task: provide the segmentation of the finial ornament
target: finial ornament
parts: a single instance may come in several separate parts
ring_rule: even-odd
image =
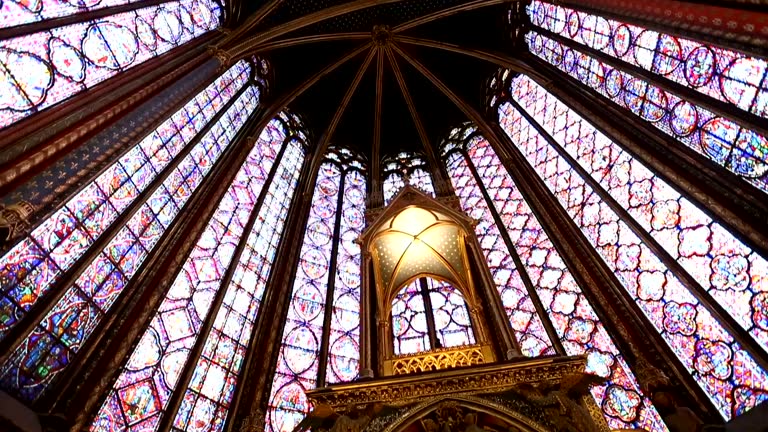
[[[375,44],[379,46],[383,46],[387,45],[391,41],[392,35],[391,28],[387,25],[374,25],[372,33],[372,37]]]
[[[23,231],[29,227],[28,217],[34,212],[34,206],[26,201],[20,201],[7,207],[0,204],[0,243],[5,243],[15,238]]]
[[[220,63],[222,68],[226,68],[230,66],[231,56],[226,50],[222,49],[217,46],[210,46],[208,49],[209,53],[214,57],[218,59]]]

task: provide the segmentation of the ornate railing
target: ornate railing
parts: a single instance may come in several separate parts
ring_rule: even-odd
[[[398,356],[385,361],[385,375],[398,375],[415,373],[447,369],[458,367],[477,365],[488,363],[495,361],[491,348],[487,345],[471,345],[457,347],[437,349],[425,352]]]

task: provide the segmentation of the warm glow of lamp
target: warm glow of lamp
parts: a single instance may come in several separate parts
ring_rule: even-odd
[[[463,242],[459,226],[445,215],[416,206],[409,206],[395,215],[378,229],[373,242],[375,253],[376,273],[388,291],[420,274],[427,274],[455,281],[467,278],[463,255]]]

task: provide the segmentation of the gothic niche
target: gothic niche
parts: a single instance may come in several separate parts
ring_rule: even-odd
[[[490,344],[477,284],[483,285],[485,280],[474,275],[471,269],[483,268],[484,263],[475,259],[468,246],[476,241],[471,229],[472,220],[412,186],[406,186],[394,198],[390,205],[371,222],[360,238],[365,256],[362,279],[369,283],[364,288],[365,295],[375,299],[378,342],[379,375],[395,375],[495,362],[496,357]],[[369,286],[372,278],[376,286]]]

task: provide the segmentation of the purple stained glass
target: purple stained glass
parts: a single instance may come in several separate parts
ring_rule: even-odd
[[[405,185],[410,185],[415,187],[430,195],[434,196],[434,190],[431,176],[427,168],[427,164],[422,157],[412,153],[403,152],[398,154],[394,157],[389,157],[384,160],[384,174],[385,180],[383,184],[383,191],[385,204],[389,203]]]
[[[359,352],[360,250],[354,242],[364,226],[365,194],[365,178],[359,170],[361,165],[350,152],[344,149],[332,149],[321,166],[316,183],[284,330],[276,372],[273,380],[265,425],[270,432],[292,430],[309,410],[309,404],[304,394],[305,390],[315,388],[318,384],[320,348],[324,336],[329,338],[326,382],[332,383],[349,381],[357,376]],[[325,329],[325,315],[331,313],[331,326]],[[331,268],[331,257],[336,250],[336,269]],[[332,307],[328,310],[325,303],[332,294]],[[333,238],[338,223],[339,239]],[[333,294],[328,293],[332,282],[334,287]]]
[[[762,117],[768,116],[768,61],[744,55],[731,50],[657,32],[632,25],[540,1],[534,0],[527,9],[532,21],[537,26],[590,47],[635,66],[648,70],[676,83],[689,87],[701,93]],[[561,19],[568,15],[569,26],[560,25]]]
[[[392,304],[392,325],[394,340],[394,355],[410,354],[429,351],[432,347],[428,330],[426,305],[421,292],[420,280],[416,279],[399,291]]]
[[[182,406],[175,415],[173,429],[181,431],[196,431],[204,428],[208,431],[222,431],[244,357],[259,310],[261,299],[264,293],[290,204],[295,190],[305,153],[298,142],[293,141],[288,144],[272,183],[269,188],[225,296],[224,303],[218,312],[211,332],[206,340],[204,350],[195,367],[192,381],[186,391]],[[259,145],[274,159],[285,139],[284,134],[271,135],[269,131],[280,128],[274,120],[262,133]],[[259,178],[266,179],[270,167],[259,164],[261,160],[251,158],[247,163],[249,173],[259,173]]]
[[[527,97],[519,98],[519,102],[590,175],[625,209],[678,262],[764,347],[768,349],[768,332],[758,300],[766,289],[761,282],[768,274],[768,262],[737,239],[645,166],[541,87],[529,80],[516,83],[525,87]],[[537,98],[545,102],[540,105]]]
[[[449,165],[449,173],[455,184],[468,184],[473,188],[480,188],[479,180],[491,199],[493,207],[503,221],[510,239],[538,296],[568,355],[587,355],[589,371],[608,379],[607,384],[592,388],[592,392],[612,429],[643,428],[650,431],[666,431],[666,427],[648,399],[642,393],[634,376],[561,258],[489,143],[483,137],[477,136],[470,139],[466,146],[466,157],[456,153]],[[469,162],[476,168],[478,178],[462,179],[462,171],[459,167]],[[462,207],[466,209],[474,202],[462,199]]]
[[[179,0],[157,5],[18,37],[0,42],[0,81],[2,88],[0,102],[0,128],[6,127],[32,114],[62,101],[104,80],[218,27],[221,7],[215,0]],[[0,27],[11,26],[38,19],[38,14],[50,9],[56,14],[57,6],[68,4],[47,0],[32,0],[32,2],[5,1],[0,10]],[[186,20],[193,24],[188,27],[181,24]],[[195,17],[189,21],[186,17]]]
[[[461,154],[454,153],[449,156],[447,165],[450,178],[464,210],[471,217],[478,220],[475,232],[510,322],[523,355],[530,357],[556,354],[548,337],[540,316],[538,315],[524,284],[519,271],[515,265],[483,195],[478,184],[474,179],[466,160]]]
[[[176,175],[180,175],[182,180],[195,169],[195,164],[182,164],[183,172],[177,168],[149,198],[135,212],[96,258],[86,266],[70,289],[78,290],[87,302],[93,302],[95,314],[88,319],[94,326],[86,327],[70,338],[77,339],[66,347],[37,343],[34,350],[30,350],[28,342],[37,338],[39,334],[51,333],[56,341],[59,337],[50,324],[56,310],[75,310],[70,297],[66,296],[59,300],[54,309],[16,349],[0,370],[0,379],[5,389],[14,390],[25,400],[33,400],[40,396],[47,386],[69,363],[69,359],[75,355],[110,308],[159,239],[167,225],[159,222],[163,210],[172,205],[175,209],[173,216],[185,204],[189,194],[174,203],[168,202],[158,207],[152,204],[167,194],[167,186],[177,181]],[[245,110],[249,100],[258,98],[258,92],[252,87],[243,93],[223,115],[218,121],[222,128],[214,128],[207,134],[227,146],[243,123],[241,111]],[[84,205],[90,198],[102,201],[100,209],[111,206],[105,199],[106,193],[94,193],[97,184],[105,184],[103,175],[68,203],[64,209],[79,207],[94,207]],[[209,87],[242,85],[247,77],[249,68],[245,62],[234,66]],[[141,151],[141,142],[115,163],[121,173],[134,172],[139,169],[135,161],[136,150]],[[67,352],[56,369],[48,369],[43,377],[36,369],[46,362],[46,356],[55,350]],[[61,228],[54,237],[72,238],[75,232],[54,218]],[[51,252],[52,260],[57,260],[59,245]],[[39,285],[38,290],[49,289],[52,283]],[[57,244],[58,240],[48,236],[47,244]],[[109,226],[99,226],[98,234],[103,233]],[[42,231],[49,224],[45,223],[33,233]],[[10,291],[11,299],[23,298]],[[69,259],[73,261],[82,255],[82,251]],[[88,214],[83,210],[75,210],[75,214]],[[158,165],[153,167],[159,173],[163,167]],[[78,320],[86,319],[84,310]],[[18,309],[14,313],[14,317],[21,317]],[[115,171],[107,169],[107,173],[113,176]],[[217,129],[222,135],[212,136]],[[14,254],[10,253],[3,259],[12,258]],[[190,192],[199,185],[199,180],[193,186]],[[186,105],[196,104],[195,98]],[[55,271],[62,272],[64,267],[58,267]],[[105,280],[96,282],[94,276]],[[42,294],[37,292],[35,300]],[[29,245],[25,241],[20,246]],[[97,210],[90,214],[99,214]]]
[[[343,201],[340,218],[340,236],[338,240],[336,269],[331,322],[329,332],[329,346],[326,384],[331,384],[353,381],[358,375],[360,324],[361,255],[360,247],[356,242],[365,225],[365,214],[366,178],[360,171],[348,171],[344,179]]]
[[[221,284],[225,274],[233,259],[235,250],[243,235],[246,222],[254,210],[267,176],[249,176],[254,170],[253,165],[258,165],[267,173],[272,167],[277,153],[274,146],[283,144],[265,138],[269,134],[263,134],[239,170],[161,304],[91,425],[91,430],[154,430],[176,385],[178,377],[189,360],[190,348],[198,339],[201,327],[211,312],[210,308],[216,295],[222,288]],[[222,364],[211,362],[216,346],[213,339],[205,346],[210,357],[201,357],[217,371],[207,375],[203,382],[193,381],[190,385],[202,395],[216,394],[228,400],[234,387],[234,374],[225,370]],[[236,312],[230,298],[217,313],[217,317],[225,317],[227,321],[217,321],[211,334],[213,338],[226,337],[234,341],[243,337],[244,315]],[[145,397],[139,409],[134,408],[137,401],[134,390],[138,385]],[[115,420],[114,405],[122,407],[122,418]],[[249,188],[251,194],[237,194],[238,188]],[[212,403],[211,399],[197,399],[201,404]],[[180,421],[188,427],[190,420],[188,416]],[[195,407],[187,407],[189,412],[200,414]],[[229,317],[238,324],[233,328]],[[262,234],[269,235],[269,229],[264,229]],[[232,119],[241,118],[233,112]],[[213,424],[218,423],[214,414]]]
[[[637,115],[690,148],[728,169],[762,190],[768,193],[768,138],[755,132],[741,127],[729,120],[657,87],[640,78],[619,70],[588,55],[572,49],[540,34],[529,33],[528,44],[533,53],[584,83],[615,103],[630,110]]]
[[[764,399],[768,388],[768,376],[732,338],[652,251],[557,152],[512,105],[506,103],[499,108],[499,118],[503,128],[574,220],[646,315],[726,419],[747,410]],[[688,234],[676,236],[682,265],[692,258],[694,263],[709,259],[708,255],[720,243],[733,246],[725,230],[714,228],[720,237],[712,236],[711,240],[696,236],[698,229],[711,230],[715,225],[691,204],[680,199],[679,195],[626,155],[611,142],[593,135],[594,141],[584,140],[578,141],[580,163],[584,164],[591,157],[588,170],[599,169],[601,179],[621,203],[626,198],[628,212],[641,221],[643,212],[650,211],[650,216],[644,222],[650,231],[658,230],[657,235],[666,249],[670,247],[663,238],[669,230],[692,231]],[[536,118],[541,118],[541,126],[562,139],[561,128],[568,126],[568,137],[580,137],[579,129],[586,131],[589,127],[555,99],[549,99],[529,78],[517,77],[511,94]],[[706,252],[696,248],[708,241],[714,242]],[[671,210],[674,217],[670,228],[665,217]],[[750,397],[734,397],[736,388]],[[650,202],[660,204],[656,210],[645,205]],[[612,165],[619,157],[624,157],[621,164]],[[746,271],[737,265],[731,271]],[[685,243],[694,247],[690,250],[685,249]],[[678,226],[678,220],[690,221]],[[600,152],[589,153],[596,147]]]

